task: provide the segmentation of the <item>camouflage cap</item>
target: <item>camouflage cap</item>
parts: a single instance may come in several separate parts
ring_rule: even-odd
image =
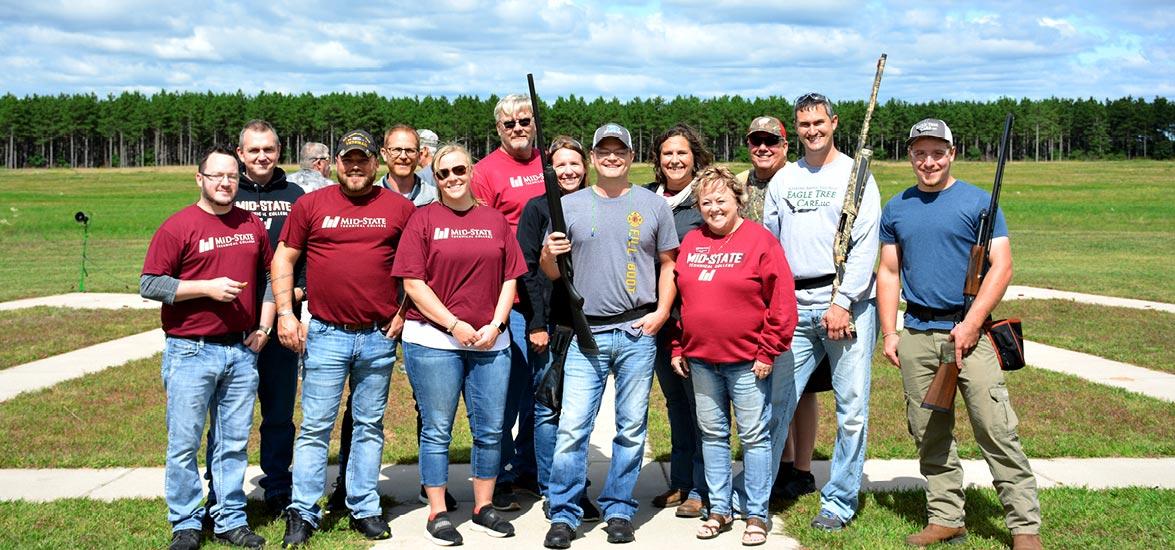
[[[953,136],[951,131],[944,121],[939,119],[927,118],[915,124],[910,130],[906,145],[908,146],[916,139],[922,137],[931,137],[943,140],[947,142],[953,147]]]
[[[352,130],[343,135],[338,142],[337,154],[340,158],[350,151],[355,150],[363,150],[369,157],[374,156],[377,152],[377,148],[372,137],[368,132],[361,130]]]
[[[779,119],[769,116],[761,116],[754,119],[751,123],[746,133],[746,137],[756,132],[762,132],[786,139],[787,135],[785,126]]]
[[[438,146],[439,139],[436,133],[428,129],[421,129],[418,133],[420,141],[420,146],[429,148],[435,151]]]

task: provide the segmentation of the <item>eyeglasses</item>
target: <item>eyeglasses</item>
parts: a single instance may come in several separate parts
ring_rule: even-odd
[[[458,165],[451,168],[446,168],[438,169],[435,174],[438,180],[446,180],[451,174],[457,176],[465,176],[469,171],[469,166],[465,165]]]
[[[747,138],[748,144],[752,147],[758,147],[762,145],[765,145],[769,147],[773,147],[778,146],[781,141],[780,136],[771,135],[753,134]]]
[[[630,148],[622,147],[614,149],[594,148],[593,153],[598,157],[602,159],[608,158],[614,155],[619,158],[626,156],[630,152]]]
[[[314,157],[310,158],[311,162],[325,161],[329,161],[331,157]]]
[[[405,148],[398,147],[394,148],[386,148],[384,149],[387,153],[393,157],[406,156],[410,156],[414,155],[418,153],[418,149],[414,148]]]
[[[237,183],[239,180],[239,174],[233,173],[212,174],[200,172],[201,175],[205,178],[215,182],[224,181],[232,183]]]
[[[518,126],[525,127],[529,127],[531,123],[532,118],[524,118],[516,120],[501,121],[501,123],[506,129],[511,130]]]
[[[936,150],[931,152],[921,151],[911,151],[909,154],[915,162],[921,163],[928,159],[928,158],[936,162],[940,161],[949,155],[950,151],[948,150]]]
[[[796,106],[807,103],[825,103],[829,102],[827,97],[819,93],[812,92],[799,96],[794,103]]]

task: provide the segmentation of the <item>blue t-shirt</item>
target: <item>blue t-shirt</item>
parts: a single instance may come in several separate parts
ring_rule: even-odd
[[[898,244],[900,251],[900,275],[905,301],[936,309],[955,309],[963,306],[963,290],[971,249],[976,244],[981,212],[990,206],[990,193],[961,180],[957,180],[949,188],[938,192],[925,192],[913,186],[891,199],[885,206],[882,214],[879,235],[882,244]],[[955,323],[947,321],[922,322],[908,314],[904,317],[905,327],[918,330],[951,329]],[[1009,234],[1002,211],[997,209],[992,234],[993,238],[1005,237]]]

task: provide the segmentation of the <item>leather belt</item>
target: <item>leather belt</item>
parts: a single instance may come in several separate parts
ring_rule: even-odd
[[[243,342],[245,336],[245,332],[236,332],[217,335],[199,336],[186,336],[167,334],[168,337],[207,343],[225,345],[234,345]]]
[[[794,281],[796,290],[807,290],[829,286],[834,282],[835,274],[829,274],[823,276],[801,279],[797,279]]]

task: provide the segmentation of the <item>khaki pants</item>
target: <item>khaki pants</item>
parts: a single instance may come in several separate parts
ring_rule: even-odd
[[[1003,376],[990,341],[982,336],[977,347],[964,359],[958,380],[958,387],[968,411],[976,440],[993,476],[993,484],[1005,511],[1005,521],[1012,534],[1038,534],[1041,518],[1035,479],[1016,432],[1018,420],[1012,408]],[[906,403],[908,426],[918,448],[921,472],[927,480],[927,503],[930,522],[949,527],[964,526],[963,470],[959,460],[953,431],[955,419],[954,412],[937,413],[920,406],[939,365],[938,352],[941,344],[949,340],[947,331],[920,331],[902,330],[898,349]]]

